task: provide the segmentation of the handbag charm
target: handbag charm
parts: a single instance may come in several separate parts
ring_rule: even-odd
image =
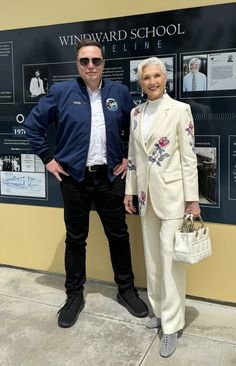
[[[205,226],[201,216],[199,216],[200,222],[198,226],[193,219],[192,213],[185,216],[183,223],[181,227],[175,234],[174,255],[174,259],[177,261],[190,264],[194,264],[208,257],[212,254],[211,243],[209,231],[209,228]]]

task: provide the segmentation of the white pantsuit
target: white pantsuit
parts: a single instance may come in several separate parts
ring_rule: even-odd
[[[131,120],[127,175],[126,180],[126,194],[138,196],[139,213],[141,217],[147,278],[148,297],[155,316],[161,318],[163,332],[168,335],[184,328],[185,302],[185,269],[183,265],[174,261],[173,256],[174,237],[175,231],[181,226],[186,201],[198,201],[198,186],[197,161],[194,149],[194,128],[192,116],[189,105],[174,100],[165,94],[161,100],[148,135],[145,141],[142,135],[142,126],[144,113],[147,101],[133,109],[131,115]]]
[[[174,233],[181,225],[183,219],[161,220],[154,212],[150,201],[149,200],[145,215],[141,217],[146,269],[147,277],[147,288],[149,301],[156,317],[161,318],[162,322],[162,329],[165,334],[171,334],[183,328],[185,323],[185,269],[184,265],[172,260],[173,256],[173,247]]]

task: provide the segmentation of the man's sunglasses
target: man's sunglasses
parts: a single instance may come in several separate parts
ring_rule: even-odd
[[[89,58],[86,57],[78,59],[78,63],[79,62],[81,66],[88,66],[88,65],[90,61],[92,62],[94,66],[99,66],[103,63],[103,59],[94,57],[95,58]]]

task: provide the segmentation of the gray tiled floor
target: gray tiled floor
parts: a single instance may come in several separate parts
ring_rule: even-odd
[[[147,319],[141,319],[133,317],[121,306],[116,301],[116,286],[105,283],[87,280],[85,293],[86,305],[77,322],[72,328],[64,329],[58,327],[56,313],[64,301],[64,277],[48,274],[40,273],[5,267],[0,267],[0,297],[1,301],[0,310],[0,366],[153,366],[157,365],[176,366],[236,366],[236,308],[192,300],[186,300],[186,327],[182,336],[178,341],[177,351],[169,359],[163,359],[158,355],[159,338],[156,330],[148,330],[145,326]],[[146,300],[146,291],[140,291],[140,295]]]

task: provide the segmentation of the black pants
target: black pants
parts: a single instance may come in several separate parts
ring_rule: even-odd
[[[134,286],[134,278],[132,270],[129,237],[125,220],[125,212],[123,204],[124,192],[124,182],[120,177],[116,177],[115,182],[109,182],[107,177],[106,166],[105,166],[95,173],[86,172],[84,182],[78,182],[71,177],[62,176],[61,189],[64,202],[64,217],[66,228],[66,238],[65,261],[66,279],[65,286],[67,294],[80,292],[86,280],[86,241],[89,229],[89,214],[93,202],[103,225],[104,230],[108,240],[111,260],[114,273],[114,279],[121,293]]]

